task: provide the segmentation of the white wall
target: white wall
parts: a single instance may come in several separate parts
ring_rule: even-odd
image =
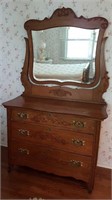
[[[20,77],[20,73],[22,69],[23,65],[24,58],[25,52],[25,46],[24,37],[27,36],[24,27],[24,22],[31,18],[42,19],[46,17],[50,17],[54,10],[59,7],[69,7],[73,9],[77,16],[84,15],[82,16],[88,17],[101,16],[106,18],[109,22],[109,26],[106,32],[106,36],[108,36],[108,39],[106,43],[105,53],[106,61],[106,66],[109,73],[110,81],[109,87],[107,91],[104,95],[105,100],[108,104],[107,113],[108,111],[108,117],[102,124],[100,142],[99,148],[98,163],[99,166],[111,168],[112,166],[112,105],[112,1],[110,0],[54,0],[0,0],[0,32],[1,30],[0,39],[2,52],[0,66],[1,81],[0,82],[0,108],[1,126],[0,131],[1,129],[1,144],[5,146],[7,145],[7,139],[6,116],[6,110],[3,108],[2,103],[15,97],[21,94],[24,89],[21,82]]]

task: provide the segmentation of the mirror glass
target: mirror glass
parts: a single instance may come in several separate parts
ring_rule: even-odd
[[[33,61],[33,75],[34,79],[39,81],[54,80],[52,81],[57,80],[61,82],[70,81],[84,83],[84,82],[88,84],[94,81],[95,69],[95,61],[97,42],[99,33],[99,29],[86,29],[74,27],[58,27],[56,28],[52,28],[44,30],[36,31],[32,31],[33,49],[34,58]]]

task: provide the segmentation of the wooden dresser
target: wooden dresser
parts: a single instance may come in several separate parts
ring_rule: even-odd
[[[85,181],[87,184],[88,190],[91,191],[93,187],[95,169],[97,157],[98,149],[98,145],[100,130],[100,124],[101,120],[105,118],[106,114],[104,107],[105,106],[93,105],[85,103],[70,102],[58,100],[43,99],[39,99],[28,97],[24,97],[20,96],[15,99],[4,104],[7,109],[8,119],[8,133],[9,155],[9,165],[10,169],[13,165],[20,165],[32,167],[32,168],[59,175],[64,176],[73,177],[79,180]]]
[[[28,34],[28,38],[25,38],[26,46],[26,54],[21,76],[21,80],[25,90],[22,95],[14,99],[3,104],[7,109],[8,141],[8,158],[9,170],[15,165],[24,166],[61,176],[70,177],[84,182],[90,193],[93,189],[95,176],[95,169],[97,162],[101,121],[107,118],[106,108],[107,104],[102,97],[108,86],[108,78],[105,65],[104,54],[104,49],[106,38],[104,38],[105,29],[108,27],[108,21],[104,18],[100,17],[96,17],[88,19],[84,17],[77,17],[71,8],[58,8],[50,18],[46,18],[43,20],[32,19],[25,22],[24,26]],[[81,38],[85,32],[92,37],[94,47],[96,47],[96,54],[88,61],[89,63],[87,69],[83,68],[83,73],[79,74],[84,78],[79,80],[75,79],[76,75],[76,70],[75,66],[76,62],[72,65],[75,69],[74,73],[70,73],[67,77],[58,69],[59,80],[57,79],[56,70],[52,78],[46,78],[46,74],[44,70],[45,64],[42,68],[41,78],[38,73],[38,65],[36,66],[37,74],[36,79],[34,74],[35,68],[34,60],[34,55],[37,55],[36,48],[37,50],[38,42],[33,40],[38,37],[38,41],[41,41],[42,37],[45,35],[47,39],[44,43],[44,46],[49,46],[47,42],[51,38],[59,34],[61,38],[59,41],[53,43],[54,52],[59,44],[63,45],[62,36],[66,34],[70,27],[76,31],[78,26],[80,29]],[[50,58],[54,61],[52,57],[52,48],[49,48]],[[82,56],[79,61],[79,69],[80,67],[80,62],[84,62]],[[93,45],[92,49],[88,49],[89,53],[87,54],[93,53]],[[62,51],[66,45],[59,47]],[[51,67],[49,66],[49,70],[53,71],[52,67],[53,61]],[[92,76],[89,71],[94,71]],[[69,65],[67,62],[68,70],[70,70]],[[84,38],[83,41],[88,43]],[[84,55],[82,51],[80,55]],[[59,64],[61,69],[63,67]],[[80,49],[79,52],[84,50]],[[59,58],[62,58],[60,54]],[[49,29],[47,33],[45,32]],[[44,54],[43,49],[41,49]],[[73,75],[71,79],[71,74]],[[77,45],[78,40],[76,42]]]

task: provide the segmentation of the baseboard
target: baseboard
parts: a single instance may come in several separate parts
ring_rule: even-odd
[[[97,167],[99,167],[112,170],[112,167],[110,166],[104,165],[106,164],[103,165],[97,164]]]

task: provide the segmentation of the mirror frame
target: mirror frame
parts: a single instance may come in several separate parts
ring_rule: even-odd
[[[108,25],[108,22],[106,18],[100,17],[86,18],[82,16],[78,17],[76,15],[72,9],[70,8],[66,8],[62,7],[64,8],[59,8],[55,10],[50,18],[46,18],[42,20],[32,19],[29,20],[25,22],[24,27],[27,32],[28,38],[29,39],[25,38],[26,42],[26,53],[24,65],[21,80],[22,78],[22,82],[25,87],[25,91],[24,93],[28,95],[27,86],[30,88],[32,97],[33,96],[38,96],[37,87],[39,90],[39,87],[43,89],[44,92],[46,88],[50,91],[46,93],[48,97],[49,96],[51,91],[48,87],[53,89],[54,87],[59,88],[64,87],[66,90],[68,86],[70,87],[75,86],[76,89],[81,89],[86,90],[84,89],[89,89],[89,91],[95,88],[97,88],[103,85],[101,80],[105,75],[105,79],[107,79],[105,64],[104,55],[104,46],[106,39],[104,36],[105,31]],[[99,34],[97,44],[95,62],[95,77],[94,81],[88,84],[87,83],[73,82],[63,82],[50,80],[42,81],[38,81],[34,79],[33,74],[33,65],[34,55],[33,48],[32,31],[44,30],[47,29],[57,27],[62,27],[64,26],[71,26],[88,29],[99,29]],[[40,96],[46,96],[42,92]],[[65,96],[60,94],[56,96]],[[72,94],[67,96],[72,96],[72,98],[74,98]],[[101,100],[101,94],[100,96],[99,100],[100,98]],[[107,86],[106,88],[104,90],[106,90]],[[54,94],[55,96],[55,91]],[[103,89],[102,92],[103,93]]]

